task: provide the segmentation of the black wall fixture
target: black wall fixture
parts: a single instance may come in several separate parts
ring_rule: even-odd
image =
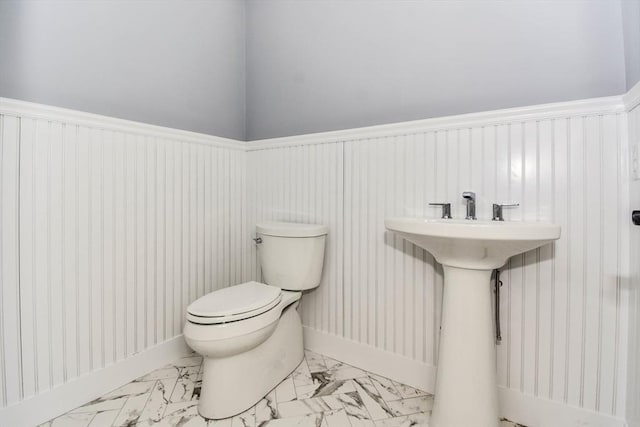
[[[640,225],[640,210],[634,210],[632,213],[632,221],[634,225]]]

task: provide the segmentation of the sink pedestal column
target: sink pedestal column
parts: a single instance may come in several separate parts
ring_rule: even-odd
[[[430,427],[498,427],[499,423],[496,371],[496,355],[493,325],[490,282],[492,270],[477,270],[465,269],[444,265],[444,283],[442,323],[436,381],[434,405]]]

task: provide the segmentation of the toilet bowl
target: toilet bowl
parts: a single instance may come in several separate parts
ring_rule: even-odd
[[[319,285],[323,266],[325,242],[328,228],[320,225],[289,223],[264,223],[256,226],[258,252],[264,283],[252,281],[218,290],[201,297],[188,306],[184,334],[187,344],[195,351],[203,356],[203,376],[198,411],[204,418],[219,419],[230,417],[249,409],[291,373],[303,359],[302,327],[297,308],[303,290],[312,289]]]

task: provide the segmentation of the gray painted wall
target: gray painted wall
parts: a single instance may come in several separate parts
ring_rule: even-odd
[[[156,1],[24,1],[0,0],[0,96],[14,98],[239,139],[256,139],[386,123],[508,107],[619,94],[640,78],[640,37],[637,26],[640,16],[637,0],[479,1],[262,0]],[[621,15],[625,24],[623,37]]]
[[[630,90],[636,83],[640,82],[640,0],[622,0],[622,15],[625,53],[626,85],[627,90]]]
[[[625,92],[625,70],[620,1],[607,0],[583,1],[473,1],[459,2],[431,1],[343,1],[249,0],[247,7],[247,137],[254,139],[364,126],[500,108],[619,94]]]
[[[241,139],[245,138],[245,2],[235,0],[195,1],[60,1],[12,1],[0,0],[0,96],[53,105],[176,128]]]

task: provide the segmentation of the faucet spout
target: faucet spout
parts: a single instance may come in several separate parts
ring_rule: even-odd
[[[466,218],[464,219],[471,220],[477,220],[476,213],[476,196],[475,192],[470,191],[466,191],[461,195],[466,201]]]

